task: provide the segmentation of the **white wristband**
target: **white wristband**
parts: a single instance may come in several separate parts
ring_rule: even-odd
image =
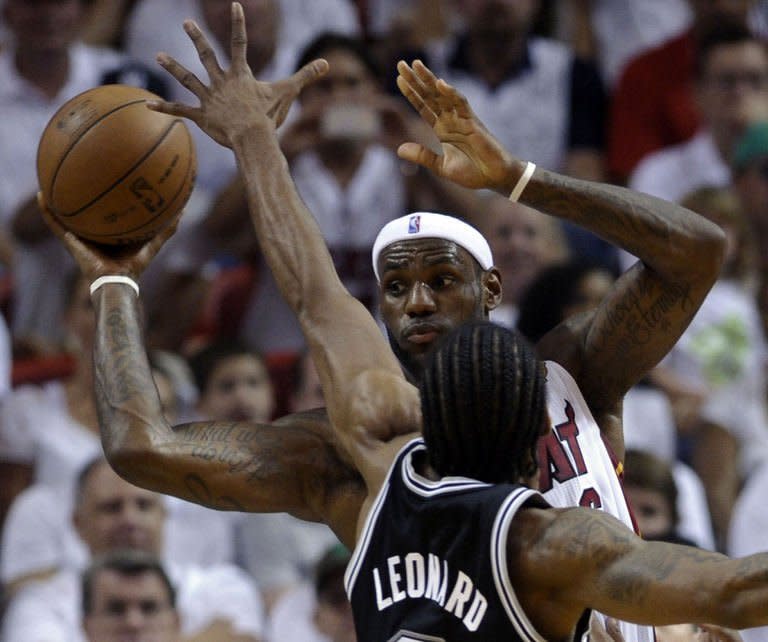
[[[513,202],[517,202],[523,192],[534,172],[536,168],[535,163],[528,161],[525,169],[511,193],[508,199]]]
[[[138,297],[139,295],[139,286],[132,278],[121,275],[107,275],[96,278],[90,286],[90,291],[91,297],[103,284],[116,283],[125,284],[131,286]]]

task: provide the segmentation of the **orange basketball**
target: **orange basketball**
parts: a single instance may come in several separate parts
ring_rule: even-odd
[[[64,226],[82,238],[103,244],[126,244],[148,239],[178,215],[188,200],[195,182],[196,160],[194,144],[187,126],[181,119],[147,109],[145,102],[159,97],[145,90],[125,85],[105,85],[87,91],[66,102],[51,119],[41,137],[37,153],[37,169],[40,188],[52,213]]]

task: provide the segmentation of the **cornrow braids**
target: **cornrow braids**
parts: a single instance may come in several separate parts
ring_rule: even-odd
[[[446,337],[429,358],[419,384],[423,419],[423,433],[432,467],[442,476],[456,475],[469,477],[490,483],[518,481],[522,477],[530,477],[536,472],[535,453],[545,414],[545,378],[543,365],[536,357],[530,344],[517,332],[486,321],[473,321],[463,325]]]

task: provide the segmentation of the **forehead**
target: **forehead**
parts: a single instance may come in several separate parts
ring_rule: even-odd
[[[763,70],[768,67],[768,51],[763,43],[755,40],[745,40],[739,42],[718,44],[711,49],[705,59],[704,70],[709,72],[722,69],[756,69]]]
[[[421,238],[394,242],[383,249],[379,256],[378,267],[381,275],[390,270],[404,270],[431,267],[435,265],[452,265],[459,268],[473,269],[476,262],[470,253],[453,241],[437,238]]]
[[[167,597],[167,590],[161,578],[154,572],[146,571],[134,574],[125,574],[109,569],[104,569],[94,580],[94,601],[98,603],[120,599],[124,600],[139,599],[155,599],[163,602]]]
[[[245,374],[261,374],[266,372],[266,368],[262,360],[254,354],[246,353],[226,356],[217,362],[211,371],[210,379]]]
[[[106,463],[100,465],[90,473],[83,488],[84,496],[95,501],[103,501],[114,498],[137,497],[142,496],[155,499],[156,495],[150,491],[135,486],[120,478]]]

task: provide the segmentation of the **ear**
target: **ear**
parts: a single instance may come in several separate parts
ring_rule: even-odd
[[[486,312],[495,309],[501,303],[502,297],[502,290],[501,275],[499,271],[496,267],[492,267],[484,273],[482,277],[483,297],[483,304]]]

